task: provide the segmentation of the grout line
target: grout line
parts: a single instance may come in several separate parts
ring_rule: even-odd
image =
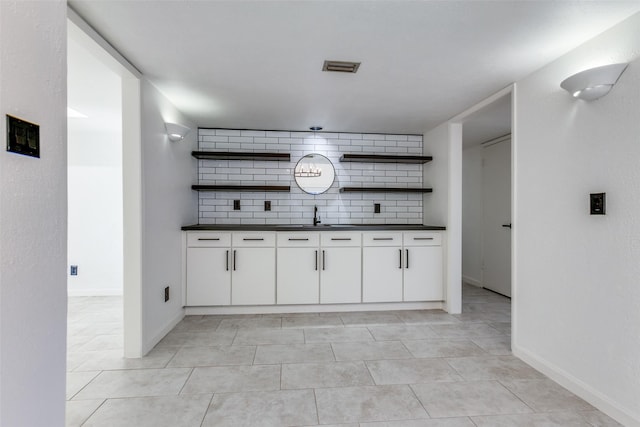
[[[186,379],[180,390],[177,394],[179,396],[180,396],[184,388],[190,379],[193,373],[194,373],[195,367],[191,368],[189,374]]]
[[[424,410],[426,414],[427,414],[429,418],[432,418],[431,414],[429,413],[423,403],[419,398],[416,393],[411,384],[406,384],[411,391],[414,396]]]
[[[319,416],[319,412],[317,400],[316,389],[312,389],[314,396],[314,400],[316,408],[316,416],[318,424],[320,424]]]
[[[212,393],[212,395],[210,399],[206,409],[203,415],[202,420],[200,424],[200,427],[202,427],[207,414],[208,414],[210,408],[214,397],[216,393]]]
[[[80,425],[80,427],[81,427],[86,424],[89,420],[106,402],[106,401],[110,399],[105,398],[101,403],[95,410],[91,412],[91,413]]]

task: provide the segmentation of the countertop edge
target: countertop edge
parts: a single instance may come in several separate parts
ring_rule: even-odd
[[[181,231],[324,231],[354,231],[358,230],[371,231],[371,230],[378,231],[408,230],[413,231],[443,231],[447,228],[443,226],[437,226],[413,224],[369,224],[325,226],[321,225],[317,226],[309,225],[250,225],[236,224],[232,225],[200,224],[194,224],[181,227]]]

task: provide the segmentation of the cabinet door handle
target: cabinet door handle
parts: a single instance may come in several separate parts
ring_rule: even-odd
[[[233,270],[236,271],[237,264],[236,251],[237,250],[233,250]]]
[[[385,241],[393,240],[393,238],[391,237],[375,237],[373,238],[374,242],[376,240],[387,240]]]
[[[218,241],[221,239],[219,238],[198,238],[198,241]]]
[[[432,237],[414,237],[413,240],[434,240],[434,238]]]
[[[316,250],[315,253],[315,271],[319,270],[318,269],[318,250]]]
[[[226,253],[225,257],[226,261],[226,271],[229,271],[229,250],[227,250]]]
[[[405,264],[407,270],[409,267],[409,251],[410,250],[406,249],[406,257]]]
[[[264,241],[264,238],[243,238],[243,241]]]
[[[331,238],[332,241],[349,241],[353,239],[350,238]]]
[[[324,250],[322,250],[322,270],[325,270],[326,268],[326,255]]]
[[[288,238],[289,241],[307,241],[310,239],[306,238]],[[259,239],[262,240],[264,239]]]
[[[399,269],[402,269],[402,249],[399,249]]]

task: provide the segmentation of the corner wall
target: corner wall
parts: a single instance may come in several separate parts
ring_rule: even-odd
[[[640,59],[640,13],[630,18],[517,83],[515,101],[514,150],[514,233],[514,353],[627,426],[640,426],[640,207],[640,119]],[[618,83],[607,96],[592,102],[576,100],[558,86],[568,76],[593,66],[632,61]],[[589,193],[607,192],[607,215],[589,216]]]
[[[0,285],[0,426],[62,426],[65,422],[66,307],[66,224],[67,206],[66,181],[66,1],[33,2],[0,0],[0,133],[4,146],[6,139],[5,114],[11,114],[40,125],[40,159],[0,151]]]
[[[157,342],[179,322],[184,315],[182,296],[182,226],[197,223],[197,194],[189,188],[196,180],[196,161],[191,155],[191,151],[196,149],[197,131],[194,124],[186,120],[164,96],[144,78],[141,83],[142,113],[142,178],[143,194],[142,279],[142,306],[143,354],[147,353]],[[164,122],[174,122],[190,127],[191,131],[181,142],[170,142],[165,129]],[[170,300],[164,303],[164,289],[170,285]]]
[[[446,298],[446,310],[453,314],[461,312],[462,306],[461,283],[461,259],[462,251],[461,242],[462,238],[461,231],[462,151],[462,124],[447,122],[424,134],[423,154],[433,156],[434,161],[425,165],[423,171],[424,187],[433,187],[433,192],[425,194],[423,200],[423,224],[439,224],[447,227],[444,263]]]

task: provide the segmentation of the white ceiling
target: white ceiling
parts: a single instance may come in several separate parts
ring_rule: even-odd
[[[148,77],[179,109],[201,127],[305,130],[312,125],[319,125],[330,131],[421,133],[439,124],[532,72],[592,37],[640,10],[639,1],[294,1],[91,1],[69,0],[70,5],[117,49]],[[329,73],[320,71],[325,59],[363,62],[357,74]]]
[[[463,124],[463,148],[468,148],[511,133],[511,94],[502,97],[489,105],[466,118]]]

